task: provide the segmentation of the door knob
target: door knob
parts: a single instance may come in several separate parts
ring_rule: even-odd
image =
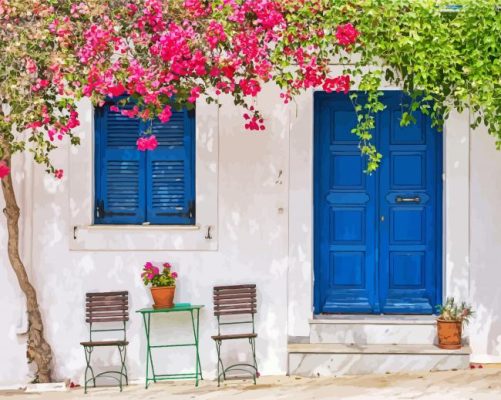
[[[384,222],[384,217],[383,214],[380,218],[381,222]]]

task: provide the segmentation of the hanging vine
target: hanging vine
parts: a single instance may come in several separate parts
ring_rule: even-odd
[[[326,22],[325,29],[330,29],[348,20],[361,32],[359,40],[354,44],[350,54],[342,55],[337,61],[345,66],[345,72],[360,81],[359,90],[367,92],[367,101],[358,102],[356,92],[351,95],[360,123],[353,131],[361,140],[361,152],[368,156],[367,172],[373,172],[378,166],[382,158],[371,141],[377,113],[384,109],[380,90],[382,83],[400,87],[413,100],[405,106],[401,124],[406,125],[415,121],[414,112],[419,110],[430,117],[433,125],[440,129],[452,110],[462,111],[468,108],[472,114],[472,129],[484,123],[489,133],[496,138],[496,147],[501,149],[501,11],[498,0],[455,0],[453,5],[448,1],[426,0],[346,0],[333,2],[323,17]]]

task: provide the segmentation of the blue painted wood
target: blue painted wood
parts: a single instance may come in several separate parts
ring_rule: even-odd
[[[144,193],[145,181],[144,160],[145,156],[143,152],[137,151],[136,142],[143,124],[137,119],[132,119],[110,110],[110,103],[95,110],[96,160],[95,168],[96,176],[96,193],[95,224],[138,224],[145,221],[145,202]]]
[[[147,164],[147,220],[154,224],[195,224],[195,218],[195,160],[195,123],[194,112],[183,111],[173,112],[170,122],[163,124],[157,120],[153,121],[152,132],[157,138],[159,145],[155,151],[148,152],[146,160]]]
[[[359,154],[357,137],[350,132],[356,122],[353,106],[347,95],[337,94],[315,93],[315,313],[380,313],[431,314],[441,299],[441,186],[442,158],[441,135],[431,128],[430,122],[424,115],[416,114],[417,124],[407,127],[400,127],[402,105],[410,101],[397,91],[387,91],[383,99],[387,107],[377,118],[374,136],[378,149],[384,155],[379,171],[370,176],[363,173],[364,160]]]
[[[315,93],[315,251],[315,312],[348,312],[371,313],[378,309],[378,300],[375,287],[377,282],[375,263],[376,236],[374,228],[376,217],[376,177],[364,174],[365,162],[360,153],[357,138],[350,132],[356,125],[356,117],[351,103],[343,96],[329,96],[322,93]]]
[[[405,127],[400,126],[402,104],[410,104],[410,99],[403,97],[401,93],[389,92],[385,94],[386,109],[378,121],[379,145],[386,161],[382,163],[379,175],[380,201],[380,216],[385,218],[379,223],[380,247],[380,280],[379,293],[382,313],[430,314],[434,313],[436,304],[440,302],[441,290],[441,244],[442,240],[441,223],[442,198],[441,194],[442,180],[442,135],[432,129],[430,119],[421,113],[416,113],[416,124]]]
[[[131,119],[109,109],[111,102],[100,108],[96,108],[95,117],[96,147],[96,201],[95,224],[191,224],[195,222],[195,113],[186,111],[173,112],[172,119],[164,125],[158,120],[151,122],[144,122],[138,119]],[[154,151],[141,152],[137,150],[136,144],[137,138],[146,133],[155,134],[159,145]]]

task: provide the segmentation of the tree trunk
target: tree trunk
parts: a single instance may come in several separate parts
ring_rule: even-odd
[[[11,177],[11,173],[1,180],[2,184],[2,189],[6,206],[4,210],[7,219],[8,239],[8,256],[12,267],[17,277],[21,289],[25,295],[26,299],[28,318],[28,330],[27,357],[30,362],[34,361],[37,367],[36,382],[44,383],[51,382],[52,369],[51,371],[52,351],[50,346],[44,337],[44,328],[35,290],[30,282],[24,265],[20,257],[19,250],[19,228],[18,223],[20,212],[16,199]],[[4,160],[10,167],[11,161],[11,157],[9,149],[4,148]]]

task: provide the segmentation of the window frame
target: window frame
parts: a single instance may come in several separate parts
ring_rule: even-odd
[[[81,125],[74,130],[80,139],[80,146],[67,146],[68,162],[67,166],[68,204],[68,223],[69,249],[75,251],[217,251],[219,247],[219,125],[220,111],[218,105],[207,103],[203,97],[196,102],[195,167],[196,165],[195,199],[197,207],[196,214],[196,225],[102,225],[94,224],[95,196],[95,155],[94,108],[89,99],[83,99],[77,102],[77,110],[81,116]]]
[[[108,113],[113,112],[108,109],[120,99],[108,99],[103,106],[97,106],[93,108],[94,122],[94,160],[94,204],[93,221],[94,225],[127,225],[192,226],[196,225],[196,184],[197,180],[196,167],[196,109],[189,110],[185,109],[181,111],[183,115],[183,150],[185,155],[184,172],[184,179],[189,181],[185,184],[186,205],[183,213],[161,216],[157,215],[162,213],[154,209],[152,202],[153,193],[152,170],[154,161],[160,161],[163,159],[158,157],[158,152],[180,151],[178,149],[163,149],[159,147],[152,151],[141,152],[136,149],[117,148],[116,151],[136,151],[140,153],[138,161],[140,169],[138,179],[140,201],[137,213],[132,215],[125,215],[112,211],[105,212],[105,202],[104,198],[107,194],[106,176],[102,175],[106,172],[105,159],[108,135],[106,127]],[[138,138],[146,125],[153,122],[140,120],[138,127]]]

